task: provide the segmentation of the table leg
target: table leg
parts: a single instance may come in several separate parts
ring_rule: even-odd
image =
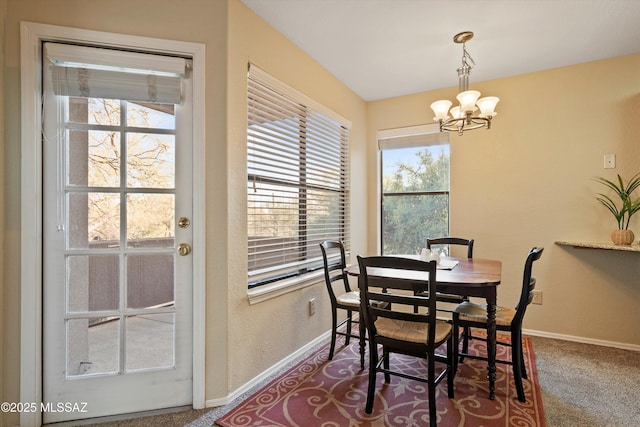
[[[489,393],[489,397],[492,401],[495,397],[496,362],[496,308],[497,300],[495,288],[492,288],[490,292],[486,297],[487,307],[487,345],[488,367]]]

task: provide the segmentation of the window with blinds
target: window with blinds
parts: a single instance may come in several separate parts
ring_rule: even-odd
[[[349,248],[349,174],[348,144],[350,123],[344,119],[251,64],[248,75],[248,124],[247,131],[248,207],[248,284],[250,288],[307,273],[323,267],[319,243],[325,240],[341,240]]]

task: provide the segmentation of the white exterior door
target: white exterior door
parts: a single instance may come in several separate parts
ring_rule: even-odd
[[[192,93],[188,62],[176,77],[165,70],[165,62],[173,64],[175,58],[115,52],[114,64],[110,66],[110,52],[87,48],[67,50],[67,46],[57,44],[43,63],[43,178],[43,422],[48,423],[178,406],[192,403],[192,241]],[[138,66],[158,59],[159,71]]]

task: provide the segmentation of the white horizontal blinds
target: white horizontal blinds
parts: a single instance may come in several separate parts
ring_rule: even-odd
[[[56,95],[84,97],[118,99],[165,104],[180,104],[182,100],[182,80],[190,64],[187,59],[181,58],[108,49],[48,42],[44,44],[45,54],[52,72],[53,90]]]
[[[349,241],[348,170],[348,140],[350,123],[275,79],[251,64],[248,79],[248,121],[247,138],[248,180],[248,255],[249,285],[254,286],[301,274],[322,267],[319,243],[327,239],[342,240],[348,248]]]
[[[422,147],[424,146],[449,144],[449,132],[440,132],[438,124],[430,124],[428,125],[422,125],[400,128],[390,129],[378,131],[378,142],[380,150]]]

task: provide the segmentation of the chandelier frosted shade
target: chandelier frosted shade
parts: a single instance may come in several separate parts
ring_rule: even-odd
[[[449,116],[449,109],[451,108],[452,102],[448,100],[439,100],[431,104],[431,107],[435,114],[434,121],[444,120],[448,120]]]
[[[468,89],[468,78],[473,65],[475,65],[473,60],[466,50],[465,42],[473,37],[473,32],[463,32],[454,36],[454,42],[463,44],[463,49],[462,66],[458,69],[459,81],[459,92],[456,98],[460,104],[452,108],[453,103],[448,100],[439,100],[432,103],[431,108],[435,114],[434,121],[439,123],[440,131],[457,131],[460,136],[466,130],[471,130],[486,127],[488,130],[491,126],[491,119],[497,115],[495,108],[499,101],[499,97],[491,96],[480,98],[481,93],[477,91]],[[475,114],[479,108],[479,114]]]
[[[480,117],[494,117],[498,114],[495,111],[495,107],[499,101],[499,98],[494,96],[488,96],[490,97],[485,97],[478,100],[477,104],[480,109]]]
[[[476,102],[480,96],[480,92],[472,90],[467,90],[458,94],[456,98],[460,104],[460,110],[464,113],[470,112],[473,113],[476,109]]]

